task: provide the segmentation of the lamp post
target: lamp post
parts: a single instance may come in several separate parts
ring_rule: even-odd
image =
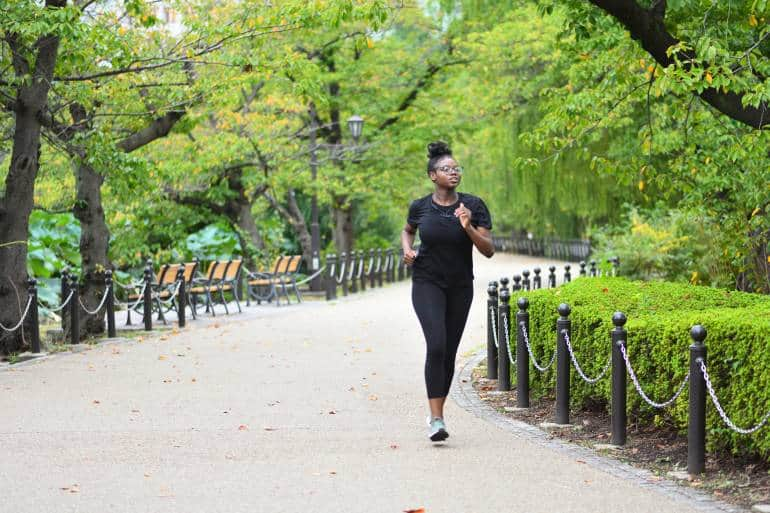
[[[317,195],[314,189],[311,200],[311,252],[310,273],[315,274],[320,268],[320,241],[319,218]],[[315,111],[311,109],[310,116],[311,122],[309,142],[310,146],[310,159],[311,175],[314,187],[316,181],[318,164],[316,150],[318,146],[316,142],[318,126],[316,120]],[[364,121],[359,115],[353,115],[347,121],[350,133],[356,145],[362,133]],[[310,283],[310,291],[322,291],[322,281],[320,275],[312,279]],[[344,145],[337,145],[341,147]]]

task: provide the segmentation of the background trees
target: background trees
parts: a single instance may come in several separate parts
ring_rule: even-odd
[[[0,15],[0,154],[4,183],[0,229],[0,321],[9,325],[17,317],[28,266],[38,277],[55,276],[66,262],[81,268],[86,304],[95,306],[104,268],[131,269],[147,257],[165,261],[237,251],[255,262],[279,252],[310,252],[310,197],[320,200],[322,247],[337,252],[396,242],[408,200],[429,190],[424,173],[426,143],[436,139],[449,140],[467,171],[463,187],[484,197],[494,212],[496,230],[568,237],[594,236],[604,251],[632,251],[642,224],[665,232],[639,254],[658,254],[661,240],[679,240],[680,246],[665,246],[677,268],[670,276],[755,290],[767,290],[770,191],[766,174],[767,8],[763,2],[737,6],[665,1],[433,0],[414,5],[380,0],[283,1],[276,6],[255,0],[243,2],[49,1],[12,0]],[[353,113],[365,117],[364,138],[354,147],[343,122]],[[311,130],[320,142],[318,180],[312,181],[309,166]],[[78,255],[50,234],[66,224],[69,238],[79,237]],[[83,325],[92,332],[103,328],[98,315]],[[24,340],[5,337],[6,351],[22,346]],[[638,269],[660,269],[646,259]],[[30,232],[31,209],[40,209]]]

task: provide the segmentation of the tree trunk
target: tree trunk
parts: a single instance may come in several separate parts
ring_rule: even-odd
[[[29,217],[33,206],[34,184],[39,165],[40,139],[41,128],[36,118],[37,109],[22,105],[17,110],[11,165],[5,183],[6,190],[0,208],[0,267],[2,274],[0,281],[0,322],[7,327],[14,327],[18,322],[26,303],[27,291],[27,245],[29,226]],[[0,335],[0,349],[7,354],[28,347],[23,329],[10,333],[3,331]]]
[[[104,271],[113,268],[108,257],[110,234],[106,221],[102,204],[101,189],[104,178],[85,162],[77,164],[76,179],[77,197],[73,211],[74,215],[81,225],[80,252],[82,260],[81,299],[88,310],[94,311],[100,303],[104,294]],[[103,308],[93,316],[81,310],[81,338],[87,334],[103,333],[105,329],[105,314],[106,310]]]
[[[228,210],[233,212],[236,215],[231,220],[236,227],[245,260],[247,265],[253,265],[253,257],[255,253],[260,254],[265,250],[265,243],[263,238],[258,229],[251,211],[251,204],[244,198],[238,198]]]
[[[338,255],[344,252],[350,254],[354,247],[353,212],[352,206],[346,202],[344,197],[337,197],[332,208],[332,214],[334,222],[334,240]]]
[[[287,201],[288,207],[292,220],[290,223],[294,231],[301,248],[303,256],[303,261],[309,265],[312,260],[312,238],[303,214],[296,200],[295,190],[290,189],[287,193]]]
[[[24,78],[23,84],[18,86],[13,107],[15,119],[12,156],[5,184],[5,192],[0,200],[0,270],[0,321],[7,327],[15,326],[23,312],[27,297],[27,242],[29,235],[29,219],[34,199],[34,185],[39,166],[41,125],[40,120],[46,104],[58,53],[59,37],[54,35],[42,35],[35,44],[36,52],[34,63],[31,62],[17,33],[5,33],[5,39],[11,50],[13,67],[17,78]],[[6,353],[16,351],[27,346],[24,334],[27,330],[23,328],[8,334],[4,330],[0,336],[0,350]],[[66,0],[46,0],[45,8],[58,8],[66,5]]]

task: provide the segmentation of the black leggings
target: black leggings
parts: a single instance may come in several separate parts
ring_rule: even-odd
[[[425,380],[429,399],[447,397],[454,373],[456,354],[465,325],[473,297],[473,285],[445,289],[432,283],[419,281],[412,284],[412,301],[426,340],[427,350],[425,365]]]

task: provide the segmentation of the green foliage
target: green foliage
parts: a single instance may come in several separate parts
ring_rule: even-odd
[[[80,226],[72,214],[51,214],[37,210],[32,212],[30,219],[28,249],[28,273],[36,278],[50,278],[58,274],[64,267],[79,268],[81,261],[79,250]]]
[[[217,260],[226,260],[240,254],[241,248],[237,235],[231,230],[229,226],[223,223],[219,223],[209,225],[198,231],[189,235],[185,240],[185,245],[187,250],[192,256],[202,261]]]
[[[553,353],[556,337],[557,306],[564,302],[571,306],[572,344],[579,363],[588,376],[597,376],[610,356],[611,317],[616,310],[628,315],[628,355],[646,394],[656,401],[666,400],[674,394],[689,369],[690,328],[697,323],[707,328],[708,369],[717,394],[728,415],[741,427],[747,427],[757,422],[770,407],[770,357],[766,350],[770,329],[770,300],[767,296],[696,286],[663,282],[636,282],[621,278],[580,278],[562,287],[525,293],[530,302],[530,342],[538,361],[547,361]],[[764,429],[751,436],[737,435],[726,428],[713,407],[707,408],[708,448],[770,457],[770,430]],[[686,391],[668,410],[654,410],[641,400],[629,380],[627,395],[629,414],[643,422],[670,423],[682,430],[686,430],[688,401]],[[610,379],[605,378],[592,387],[571,371],[571,398],[575,407],[590,402],[610,403]],[[531,372],[531,385],[535,394],[549,393],[555,385],[554,367],[544,374]]]
[[[700,218],[691,213],[665,209],[641,210],[632,206],[627,206],[627,211],[618,225],[605,227],[593,234],[593,258],[609,269],[608,259],[614,256],[620,257],[619,274],[627,278],[641,280],[662,279],[670,281],[684,281],[696,284],[729,284],[731,277],[717,266],[718,257],[713,254],[714,248],[711,242],[712,234],[706,231]]]

